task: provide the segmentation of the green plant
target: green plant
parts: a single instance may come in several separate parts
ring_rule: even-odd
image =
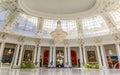
[[[31,62],[22,62],[21,64],[21,68],[34,68],[35,67],[35,63]]]
[[[90,68],[99,69],[99,64],[95,63],[87,63],[89,64],[85,64],[86,69],[87,68]]]
[[[21,66],[21,68],[26,68],[26,64],[24,63],[22,63]]]

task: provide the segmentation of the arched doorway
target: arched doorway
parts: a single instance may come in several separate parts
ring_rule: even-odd
[[[72,65],[73,67],[77,67],[77,55],[76,51],[72,50],[71,51],[71,59]]]
[[[43,54],[43,66],[47,67],[48,66],[49,58],[49,50],[45,50]]]

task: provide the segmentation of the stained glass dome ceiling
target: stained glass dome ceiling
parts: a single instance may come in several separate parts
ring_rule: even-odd
[[[47,13],[53,14],[53,13],[58,15],[57,17],[53,15],[48,15],[48,17],[45,16],[41,14],[41,16],[39,13],[39,16],[34,14],[29,13],[20,6],[19,3],[20,0],[0,0],[0,26],[1,32],[6,32],[10,34],[26,36],[30,37],[39,38],[45,38],[49,39],[51,38],[50,33],[55,30],[55,29],[57,25],[57,21],[59,20],[61,21],[62,29],[68,33],[67,39],[77,39],[81,37],[87,38],[85,37],[91,37],[107,35],[112,34],[112,32],[119,32],[120,24],[120,0],[92,0],[93,3],[89,3],[89,5],[91,5],[91,8],[86,8],[90,6],[82,6],[85,8],[82,10],[84,8],[80,8],[77,6],[80,10],[79,9],[80,14],[75,15],[71,15],[73,14],[72,12],[74,11],[74,14],[76,14],[76,12],[74,10],[69,13],[62,10],[64,10],[68,8],[61,9],[59,13],[58,11],[56,12],[51,12],[52,10],[48,12],[47,10]],[[95,7],[98,1],[99,1],[101,6],[97,7]],[[88,12],[89,9],[95,10],[94,11],[90,11]],[[84,10],[84,14],[81,16],[81,12],[82,12],[82,14]],[[78,0],[84,3],[85,4],[83,0]],[[68,14],[73,16],[68,17]],[[68,0],[64,0],[67,2],[68,4]],[[39,0],[35,0],[36,2]],[[45,11],[46,9],[43,11],[46,13]],[[39,11],[44,12],[40,10],[39,10]],[[52,8],[52,7],[53,6],[49,7]],[[36,9],[37,11],[38,9],[38,8]],[[55,11],[57,9],[53,10]],[[86,10],[87,12],[87,13],[85,12]],[[93,12],[93,14],[90,13]],[[41,7],[42,9],[42,4]],[[30,8],[33,9],[35,8]],[[21,0],[23,1],[25,0]],[[48,0],[44,0],[46,1]],[[55,0],[51,0],[53,1]],[[84,0],[86,1],[88,0]],[[28,5],[30,5],[29,3]],[[66,13],[66,17],[65,15]],[[32,1],[34,0],[31,0]],[[54,2],[53,3],[54,5]],[[34,3],[33,4],[34,6]],[[98,9],[95,9],[96,8]]]

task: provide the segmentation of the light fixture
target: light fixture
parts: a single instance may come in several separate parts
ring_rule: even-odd
[[[55,30],[50,33],[56,44],[57,42],[58,44],[62,42],[66,37],[67,36],[67,32],[63,31],[62,27],[61,26],[61,21],[59,19],[57,22],[57,26]]]

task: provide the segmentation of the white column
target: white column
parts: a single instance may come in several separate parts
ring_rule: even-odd
[[[35,63],[36,62],[37,50],[37,45],[35,45],[35,49],[34,58],[33,62]]]
[[[81,46],[80,44],[79,49],[79,53],[80,63],[81,69],[83,66],[83,56]]]
[[[114,45],[116,45],[116,49],[118,57],[119,64],[120,64],[120,46],[118,42],[117,44]],[[120,66],[119,66],[119,67],[120,67]]]
[[[100,53],[99,46],[98,45],[96,46],[98,57],[99,67],[103,66],[102,65]]]
[[[17,65],[18,55],[20,47],[20,44],[18,44],[17,47],[15,57],[14,66],[16,66]]]
[[[68,48],[64,47],[64,67],[67,67],[67,61],[68,63],[67,58],[67,49]]]
[[[39,46],[38,49],[37,60],[37,67],[40,67],[40,58],[41,50],[41,46]]]
[[[101,55],[102,57],[103,65],[106,69],[107,68],[106,57],[105,52],[103,48],[103,45],[100,45]]]
[[[2,64],[1,61],[2,63],[2,58],[4,50],[5,44],[4,42],[1,43],[0,52],[0,64]]]
[[[83,50],[84,58],[84,64],[87,64],[86,57],[86,53],[85,46],[83,46]]]
[[[48,67],[52,67],[53,60],[52,59],[52,46],[50,46],[49,57],[49,63]]]
[[[53,50],[53,67],[56,67],[56,47],[54,45]]]
[[[22,43],[20,53],[18,64],[18,65],[20,68],[22,57],[24,45]]]
[[[68,49],[68,62],[69,62],[68,66],[71,67],[72,67],[71,60],[71,51],[69,46]]]

